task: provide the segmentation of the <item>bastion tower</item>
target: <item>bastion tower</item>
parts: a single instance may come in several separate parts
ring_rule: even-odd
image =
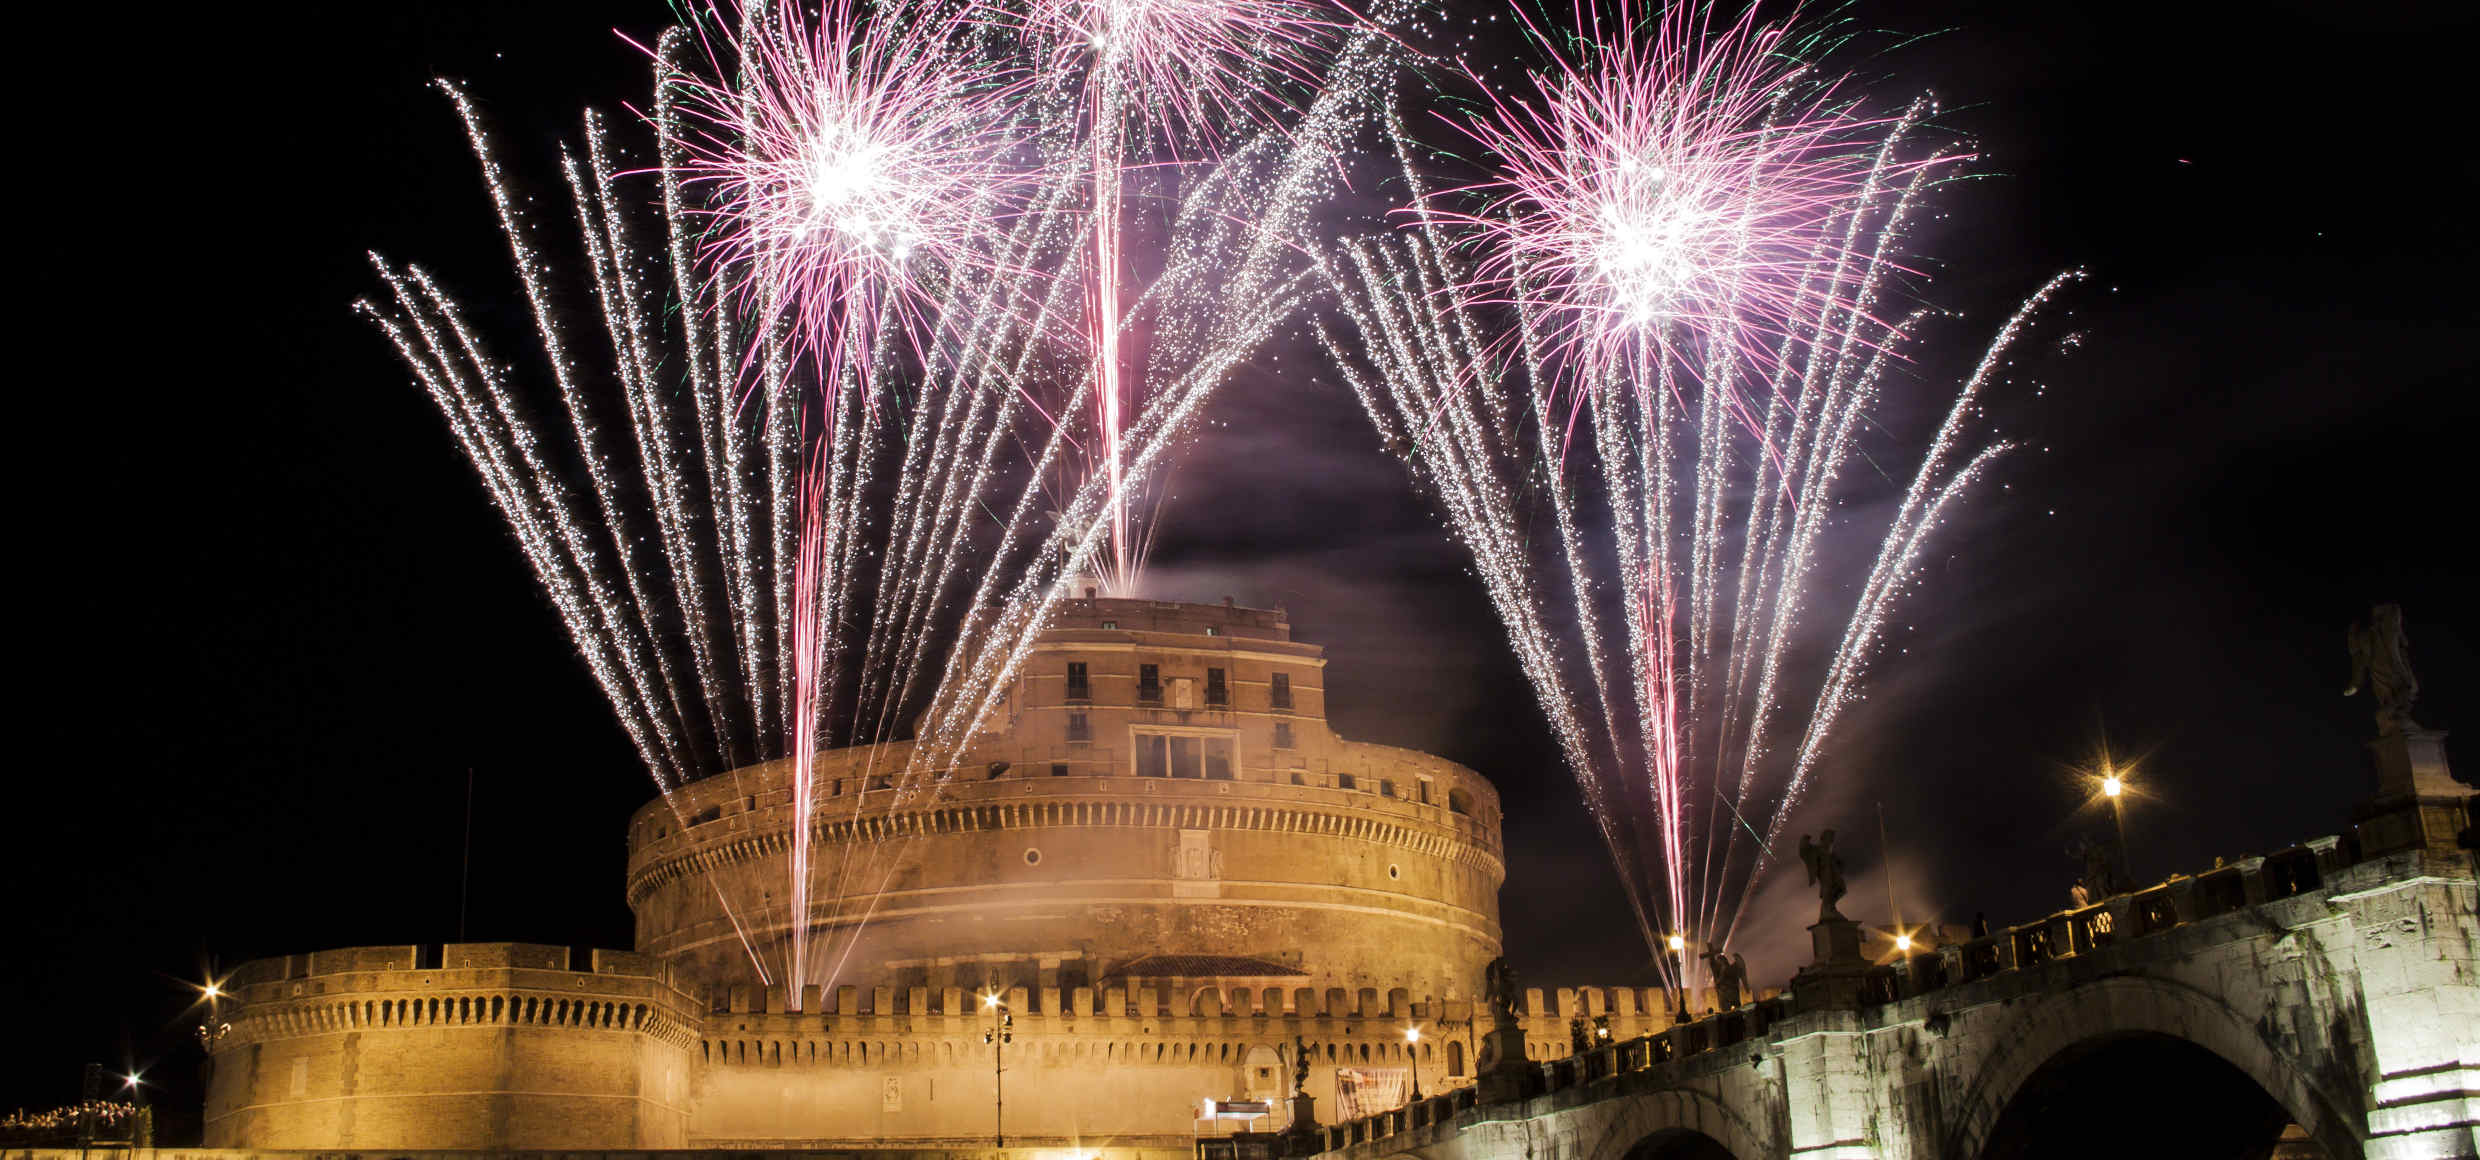
[[[1498,795],[1477,773],[1427,754],[1342,739],[1327,725],[1323,651],[1293,638],[1281,611],[1094,597],[1063,601],[969,756],[926,789],[905,743],[819,755],[809,911],[813,987],[788,989],[790,799],[788,763],[760,764],[679,787],[632,818],[624,889],[638,921],[634,951],[589,951],[521,944],[362,947],[256,961],[233,972],[211,1047],[205,1139],[210,1146],[281,1149],[809,1149],[883,1142],[950,1150],[991,1142],[1132,1150],[1131,1157],[1186,1155],[1213,1100],[1262,1109],[1261,1129],[1290,1122],[1294,1094],[1312,1096],[1318,1120],[1350,1119],[1471,1081],[1477,1060],[1476,992],[1501,940],[1496,896],[1504,876]],[[1527,991],[1523,1016],[1541,1051],[1553,1053],[1575,1018],[1601,1018],[1619,1035],[1650,1030],[1663,1008],[1650,991],[1560,989],[1555,1004]]]
[[[1326,723],[1322,649],[1293,639],[1280,611],[1090,597],[1067,601],[1032,651],[989,730],[934,792],[902,789],[909,744],[829,752],[819,756],[809,923],[814,954],[897,989],[1088,988],[1109,982],[1166,978],[1277,980],[1408,989],[1419,997],[1467,998],[1501,945],[1496,897],[1502,878],[1496,793],[1476,772],[1423,753],[1342,739]],[[640,810],[630,829],[627,899],[637,916],[637,949],[705,983],[758,984],[748,941],[771,968],[786,961],[790,762],[786,760],[704,779]],[[843,1005],[821,995],[790,1006],[809,1012]]]

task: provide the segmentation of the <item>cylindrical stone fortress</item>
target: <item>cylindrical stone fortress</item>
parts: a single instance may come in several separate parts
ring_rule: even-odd
[[[836,981],[901,988],[1083,987],[1180,959],[1182,977],[1296,978],[1304,985],[1404,989],[1422,1000],[1470,998],[1500,942],[1496,894],[1503,877],[1496,792],[1475,772],[1426,754],[1340,739],[1326,725],[1322,649],[1294,641],[1279,611],[1090,597],[1067,601],[1031,655],[990,730],[938,792],[901,794],[906,745],[821,754],[809,921],[819,962],[837,968]],[[707,983],[759,983],[751,946],[779,985],[788,935],[790,763],[776,762],[702,780],[640,810],[630,829],[628,900],[638,918],[638,948]]]
[[[251,962],[225,979],[224,1034],[212,1041],[204,1133],[206,1146],[272,1149],[471,1149],[658,1148],[683,1146],[700,1015],[693,997],[673,985],[667,967],[634,954],[518,944],[450,944],[351,948]]]

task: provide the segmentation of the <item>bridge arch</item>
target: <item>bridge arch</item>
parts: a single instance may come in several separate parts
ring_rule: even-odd
[[[1683,1087],[1628,1096],[1578,1109],[1574,1114],[1598,1114],[1598,1123],[1577,1125],[1575,1160],[1760,1160],[1775,1153],[1749,1116],[1763,1114],[1760,1108],[1736,1109],[1700,1089]]]
[[[2156,1050],[2188,1059],[2209,1072],[2214,1060],[2248,1081],[2323,1148],[2330,1160],[2358,1160],[2362,1153],[2345,1109],[2356,1105],[2325,1090],[2302,1064],[2268,1041],[2251,1022],[2220,999],[2189,986],[2154,977],[2129,975],[2096,980],[2024,1005],[2014,1017],[1985,1036],[1994,1047],[1981,1061],[1952,1120],[1945,1155],[1976,1160],[1985,1154],[2010,1109],[2029,1094],[2036,1095],[2090,1052]]]

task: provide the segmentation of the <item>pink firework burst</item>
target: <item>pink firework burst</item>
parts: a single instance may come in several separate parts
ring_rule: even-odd
[[[1623,4],[1615,36],[1528,74],[1531,92],[1508,96],[1491,89],[1482,113],[1453,123],[1499,162],[1497,174],[1465,191],[1482,195],[1475,212],[1420,210],[1464,227],[1478,255],[1472,291],[1541,312],[1569,368],[1589,376],[1665,358],[1692,381],[1709,365],[1771,366],[1791,341],[1820,339],[1819,322],[1850,302],[1876,259],[1845,245],[1851,211],[1879,167],[1879,120],[1863,116],[1785,49],[1785,26],[1757,24],[1753,12],[1717,29],[1707,6],[1682,3],[1642,30]],[[1544,44],[1571,43],[1533,28]],[[1578,28],[1597,23],[1579,6]]]
[[[1228,121],[1260,121],[1285,105],[1281,90],[1289,84],[1314,84],[1344,12],[1323,0],[1032,0],[1021,19],[1056,68],[1088,67],[1091,86],[1110,90],[1117,110],[1210,145]]]
[[[829,0],[812,18],[792,3],[767,0],[746,9],[726,3],[709,11],[712,25],[742,29],[729,68],[711,51],[709,77],[681,77],[682,107],[692,122],[684,181],[712,188],[711,231],[703,257],[763,321],[790,320],[799,344],[834,384],[847,352],[867,349],[882,306],[916,301],[924,270],[968,268],[985,258],[975,236],[993,222],[1016,173],[1008,162],[1018,143],[1014,105],[1022,84],[1018,70],[964,47],[971,24],[955,6],[892,4],[864,7],[854,0]]]

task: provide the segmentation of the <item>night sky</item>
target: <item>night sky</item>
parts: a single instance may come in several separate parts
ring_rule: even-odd
[[[643,99],[645,62],[612,28],[646,39],[669,18],[646,3],[188,6],[157,17],[52,7],[19,37],[37,75],[21,92],[16,375],[23,677],[7,932],[0,981],[8,1019],[0,1109],[67,1102],[84,1062],[151,1065],[168,1140],[196,1132],[186,981],[214,964],[333,946],[455,940],[468,770],[474,789],[468,939],[629,946],[621,825],[651,787],[437,415],[348,302],[373,288],[365,248],[436,267],[514,351],[524,320],[473,164],[433,74],[468,77],[534,186],[551,193],[553,142],[583,107]],[[1873,819],[1882,803],[1905,916],[2010,922],[2063,904],[2070,836],[2101,824],[2069,768],[2110,749],[2145,757],[2129,845],[2144,877],[2337,831],[2364,790],[2368,703],[2344,701],[2343,627],[2379,598],[2406,606],[2426,725],[2450,728],[2472,715],[2474,260],[2466,27],[2377,5],[2143,5],[1908,3],[1854,7],[1862,26],[1937,37],[1851,62],[1887,102],[1932,89],[1980,150],[1986,180],[1952,187],[1915,249],[1943,260],[1928,296],[1967,315],[1913,372],[1930,391],[2024,293],[2071,264],[2096,275],[2070,302],[2079,350],[2030,352],[2048,392],[2006,415],[2006,429],[2037,445],[1943,541],[1898,642],[1797,830],[1843,825],[1855,917],[1883,919],[1887,885]],[[1506,798],[1508,951],[1533,984],[1644,982],[1643,950],[1575,793],[1462,557],[1348,398],[1293,351],[1225,392],[1178,474],[1152,586],[1158,596],[1288,607],[1296,636],[1328,646],[1332,717],[1346,735],[1436,751],[1491,776]],[[1800,937],[1796,869],[1744,946],[1761,981],[1788,974]]]

